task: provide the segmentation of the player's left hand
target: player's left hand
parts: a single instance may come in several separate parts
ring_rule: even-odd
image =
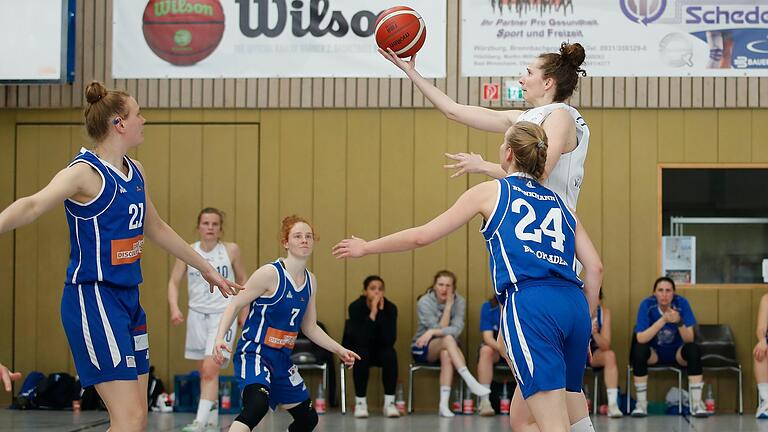
[[[349,368],[353,366],[355,361],[361,359],[359,355],[352,351],[342,347],[337,353],[337,354],[341,361]]]
[[[345,239],[336,244],[332,249],[332,255],[338,259],[343,258],[357,258],[365,256],[365,247],[366,241],[362,239],[352,236],[352,239]]]
[[[446,157],[458,162],[453,164],[445,164],[443,168],[450,169],[458,169],[449,178],[454,178],[469,173],[483,173],[485,162],[481,155],[472,152],[468,153],[459,152],[455,154],[445,153]]]
[[[210,292],[214,293],[214,287],[218,288],[222,295],[227,298],[231,295],[237,295],[238,292],[244,289],[242,286],[234,282],[228,280],[220,275],[212,266],[210,269],[205,272],[201,272],[201,274],[210,286]]]

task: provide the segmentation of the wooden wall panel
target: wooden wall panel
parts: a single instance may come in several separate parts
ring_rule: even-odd
[[[5,208],[13,202],[16,196],[15,184],[16,172],[16,150],[15,146],[16,134],[14,117],[5,112],[0,112],[0,128],[3,132],[0,136],[0,208]],[[0,292],[0,340],[6,341],[0,345],[0,361],[8,367],[14,370],[14,316],[15,312],[14,291],[10,289],[5,289]],[[0,284],[5,287],[12,287],[14,283],[14,233],[0,234]],[[0,404],[8,405],[12,399],[8,393],[2,392],[0,396]]]
[[[230,215],[225,237],[240,244],[248,272],[283,253],[277,241],[280,219],[293,211],[312,219],[320,237],[311,267],[319,279],[319,318],[328,325],[330,335],[340,340],[348,303],[359,295],[363,277],[378,272],[387,282],[387,297],[400,308],[397,346],[401,380],[406,382],[411,340],[416,327],[415,300],[426,289],[436,271],[445,267],[458,273],[460,293],[467,299],[466,326],[462,340],[470,369],[475,371],[479,309],[492,293],[484,242],[477,232],[479,218],[446,239],[421,250],[348,261],[335,261],[327,250],[341,238],[352,234],[371,238],[425,222],[446,209],[467,188],[487,179],[477,174],[449,180],[443,152],[473,151],[495,161],[502,136],[476,131],[449,121],[436,110],[385,109],[357,110],[150,110],[145,143],[136,153],[149,173],[151,195],[158,210],[185,239],[195,239],[194,217],[203,205],[219,205]],[[592,133],[578,213],[602,255],[605,267],[606,306],[614,312],[613,346],[623,375],[637,305],[649,294],[657,263],[657,168],[659,163],[716,162],[767,162],[768,148],[761,137],[767,134],[768,118],[762,110],[694,109],[602,109],[593,107],[582,111]],[[13,333],[0,348],[0,358],[24,372],[43,367],[74,370],[58,321],[41,322],[43,316],[57,315],[64,262],[58,264],[61,272],[40,272],[41,263],[65,259],[65,253],[39,247],[46,238],[65,244],[62,212],[56,210],[34,224],[0,238],[0,258],[7,255],[13,270],[0,273],[14,278],[13,308],[6,311],[0,301],[0,334]],[[8,110],[0,113],[0,164],[10,165],[1,174],[16,181],[0,183],[0,203],[35,191],[87,141],[79,126],[80,110]],[[184,326],[173,327],[168,321],[166,282],[173,260],[153,246],[148,246],[144,266],[146,284],[142,293],[151,328],[152,359],[162,378],[171,384],[171,376],[194,369],[195,363],[183,360]],[[754,407],[750,360],[755,322],[740,319],[738,311],[757,307],[760,287],[714,287],[682,288],[701,322],[724,323],[732,326],[745,372],[746,411]],[[433,412],[438,398],[436,373],[418,377],[416,409]],[[719,407],[733,410],[733,379],[724,374],[705,378],[715,385]],[[380,372],[373,372],[369,388],[372,406],[381,402]],[[670,380],[653,377],[651,398],[661,398]],[[63,354],[57,359],[43,359],[38,353],[42,346],[52,346]],[[39,309],[32,323],[14,311]],[[369,80],[355,80],[353,85],[366,84],[355,96],[367,95]],[[594,105],[597,81],[592,79],[590,97]],[[180,304],[186,304],[186,285],[182,283]],[[602,95],[612,94],[602,79]],[[47,342],[47,334],[57,335],[58,341]]]

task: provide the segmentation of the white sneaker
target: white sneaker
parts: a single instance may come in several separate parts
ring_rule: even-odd
[[[388,403],[390,404],[385,404],[383,408],[383,414],[385,417],[392,418],[396,418],[400,417],[400,413],[395,404],[393,403]]]
[[[647,415],[647,401],[643,401],[645,402],[637,402],[636,406],[634,410],[632,410],[631,415],[633,417],[646,417]]]
[[[705,404],[701,401],[696,402],[698,403],[694,403],[691,409],[691,414],[693,417],[702,418],[708,417],[712,414],[707,411]]]
[[[456,415],[447,407],[440,407],[439,414],[440,417],[444,417],[449,418],[453,417]]]
[[[354,413],[354,417],[357,418],[368,418],[369,416],[368,410],[367,407],[367,403],[363,402],[359,402],[355,404]]]
[[[619,408],[618,405],[614,404],[609,404],[608,407],[608,417],[613,418],[619,418],[623,417],[623,414]]]
[[[195,420],[193,423],[187,425],[182,428],[182,432],[206,432],[206,426],[200,423]]]
[[[759,407],[757,408],[756,415],[756,419],[768,419],[768,401],[761,401]]]
[[[480,416],[488,416],[486,417],[495,416],[495,413],[496,414],[491,404],[489,399],[482,399],[480,403],[478,408],[478,412]]]

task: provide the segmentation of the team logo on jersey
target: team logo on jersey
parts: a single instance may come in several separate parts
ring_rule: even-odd
[[[122,194],[127,192],[127,191],[121,184],[119,187],[119,192]]]
[[[133,263],[137,261],[141,258],[144,240],[143,235],[139,235],[133,238],[114,240],[111,241],[111,262],[113,266]]]
[[[264,341],[264,344],[273,348],[280,349],[284,348],[293,349],[298,333],[294,332],[277,329],[271,327],[267,330]]]
[[[136,192],[141,192],[142,190],[141,186],[139,185],[137,185],[136,188]]]
[[[529,188],[533,188],[531,189],[535,188],[535,187],[530,180],[526,183],[526,186]]]

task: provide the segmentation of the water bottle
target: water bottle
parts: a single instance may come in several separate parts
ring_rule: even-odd
[[[326,402],[324,394],[324,389],[322,384],[319,384],[318,387],[317,396],[314,403],[314,407],[317,414],[322,414],[326,413]]]
[[[705,401],[706,411],[710,414],[714,414],[715,410],[715,400],[713,395],[712,386],[711,384],[707,386],[707,391]]]
[[[500,398],[500,414],[509,414],[510,410],[510,400],[509,395],[507,389],[507,382],[506,379],[503,383],[503,386]]]
[[[406,405],[404,397],[403,385],[402,382],[398,382],[396,393],[395,401],[395,405],[401,416],[406,414]]]
[[[458,388],[453,388],[453,393],[452,412],[459,414],[461,414],[462,410],[462,403],[459,392]]]
[[[474,413],[474,398],[470,395],[472,394],[468,392],[468,393],[463,401],[463,414],[466,415],[473,415]]]
[[[221,410],[227,410],[231,409],[231,386],[229,380],[223,383],[221,399]]]

